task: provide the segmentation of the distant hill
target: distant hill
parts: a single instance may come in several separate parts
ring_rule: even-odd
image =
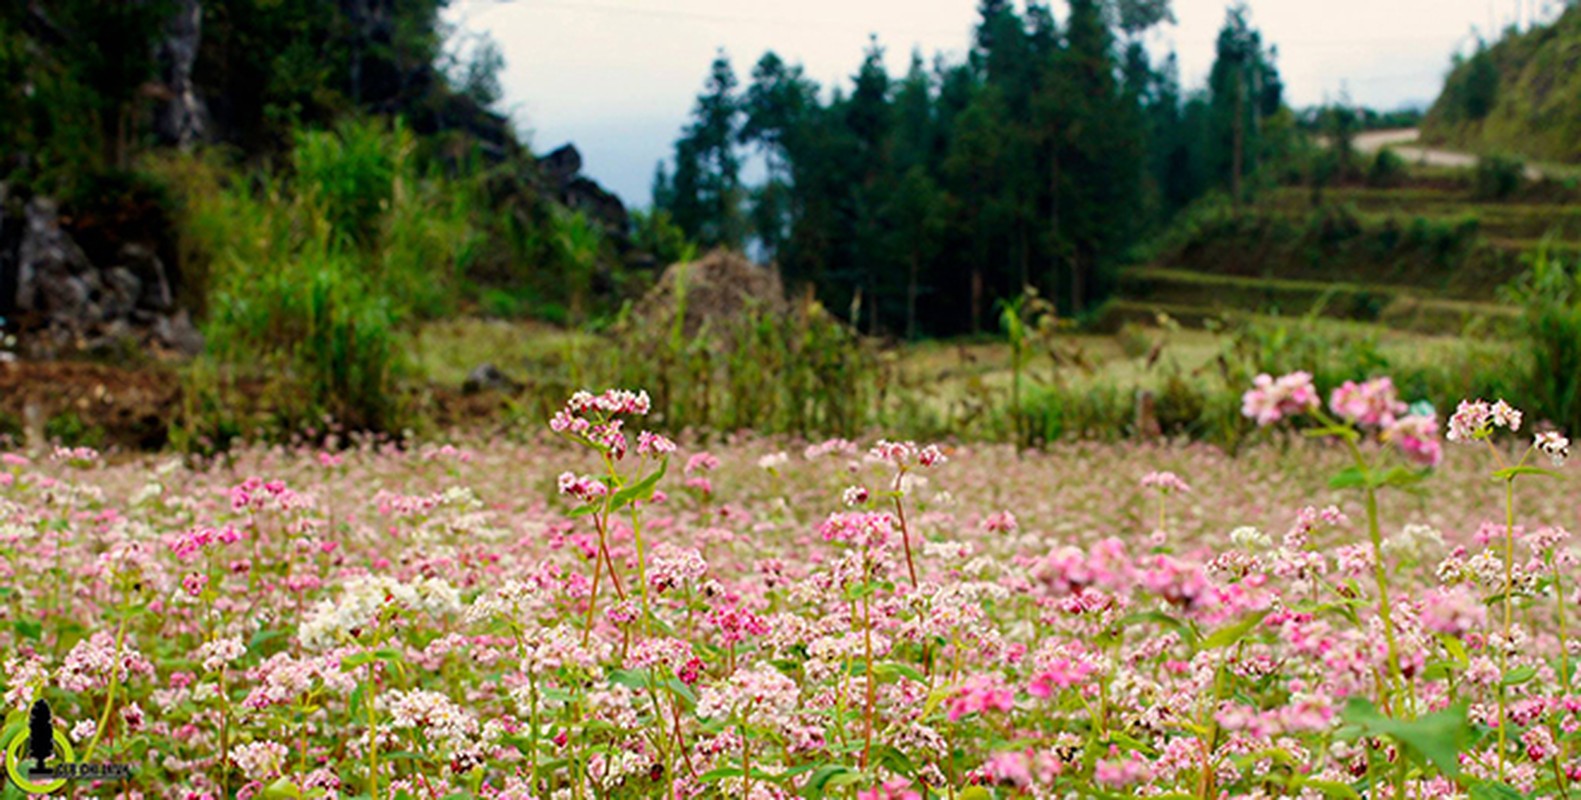
[[[1437,100],[1421,125],[1425,140],[1478,152],[1506,152],[1548,161],[1581,162],[1581,6],[1570,6],[1554,22],[1522,32],[1508,32],[1501,40],[1468,58],[1458,58]]]

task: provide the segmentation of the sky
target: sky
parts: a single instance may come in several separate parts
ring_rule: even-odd
[[[538,154],[572,141],[583,154],[584,172],[635,206],[647,205],[655,163],[669,155],[717,51],[723,47],[744,84],[755,61],[770,48],[787,61],[798,62],[821,86],[848,85],[872,34],[877,35],[891,73],[904,73],[913,49],[963,60],[975,20],[976,0],[479,0],[453,0],[445,16],[458,32],[452,46],[465,48],[468,35],[489,34],[505,56],[502,110],[510,115]],[[1455,52],[1473,48],[1478,36],[1553,11],[1558,0],[1249,0],[1252,22],[1276,49],[1289,103],[1298,107],[1331,102],[1346,94],[1356,103],[1383,109],[1432,102]],[[1151,33],[1152,51],[1159,56],[1173,49],[1179,56],[1182,82],[1189,90],[1204,84],[1227,0],[1172,0],[1176,22]],[[1059,16],[1064,2],[1053,0]]]

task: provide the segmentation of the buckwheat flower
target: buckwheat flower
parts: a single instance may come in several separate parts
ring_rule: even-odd
[[[560,494],[572,497],[585,504],[591,505],[596,503],[609,494],[608,486],[596,479],[586,476],[578,476],[570,472],[565,472],[558,477],[558,486]]]
[[[217,672],[221,667],[235,662],[245,654],[246,648],[242,641],[239,637],[228,637],[207,642],[198,649],[197,656],[206,672]]]
[[[684,473],[689,476],[697,473],[715,470],[720,464],[718,458],[707,452],[699,452],[689,457],[684,469]]]
[[[1419,524],[1406,524],[1399,533],[1382,541],[1382,549],[1385,554],[1413,561],[1419,561],[1431,551],[1441,550],[1444,545],[1442,533],[1431,526]]]
[[[1462,400],[1450,419],[1447,439],[1454,442],[1468,442],[1483,438],[1489,435],[1495,425],[1494,407],[1485,401],[1479,400]],[[1505,422],[1509,421],[1509,412],[1514,410],[1500,402],[1508,411],[1504,412]],[[1515,411],[1514,424],[1519,425],[1519,413]]]
[[[759,468],[771,471],[776,471],[789,462],[789,455],[782,451],[761,456],[756,463]]]
[[[1463,586],[1437,587],[1428,591],[1422,600],[1420,618],[1424,628],[1434,633],[1459,637],[1482,628],[1487,622],[1487,607],[1473,593]]]
[[[703,578],[709,566],[698,550],[690,548],[681,548],[667,542],[661,542],[655,547],[647,573],[649,584],[656,592],[662,593],[671,589],[692,585]]]
[[[1412,413],[1388,422],[1380,433],[1380,439],[1395,446],[1407,459],[1422,466],[1437,467],[1442,460],[1442,449],[1437,439],[1438,422],[1436,415],[1432,413],[1416,413]]]
[[[1242,414],[1256,421],[1259,426],[1267,426],[1275,423],[1287,416],[1294,416],[1314,410],[1319,407],[1319,399],[1310,374],[1301,370],[1276,379],[1264,373],[1254,378],[1254,387],[1242,396]]]
[[[1272,546],[1272,540],[1267,534],[1252,526],[1241,526],[1232,530],[1229,535],[1232,544],[1245,549],[1256,550],[1265,549]]]
[[[800,689],[796,682],[764,661],[749,668],[739,669],[722,682],[707,686],[699,694],[696,710],[697,715],[705,719],[726,719],[738,713],[761,724],[787,720],[799,705]]]
[[[1095,782],[1114,789],[1118,789],[1152,780],[1152,769],[1141,755],[1133,751],[1122,758],[1118,748],[1111,747],[1111,760],[1102,760],[1095,763],[1093,777]]]
[[[858,447],[854,442],[841,438],[834,438],[818,444],[809,445],[804,451],[804,457],[808,460],[814,460],[832,454],[851,454],[857,451]]]
[[[977,673],[970,676],[957,689],[947,704],[947,717],[951,722],[955,722],[968,715],[985,713],[989,711],[1009,712],[1014,710],[1014,693],[1004,682],[1001,675]]]
[[[114,632],[101,631],[78,642],[67,655],[56,675],[57,684],[66,691],[80,693],[107,686],[112,672],[117,673],[123,684],[131,674],[151,675],[154,671],[153,665],[137,651],[129,640],[122,640],[118,648]]]
[[[671,454],[677,449],[675,443],[664,436],[644,430],[639,432],[637,450],[638,456],[650,456],[657,457]]]
[[[898,467],[903,467],[916,458],[917,452],[917,445],[911,441],[897,442],[881,439],[868,452],[868,460],[886,462]]]
[[[1569,440],[1558,432],[1552,431],[1538,433],[1535,437],[1534,445],[1538,451],[1549,457],[1555,467],[1563,465],[1569,456]]]
[[[918,463],[924,467],[932,467],[944,464],[948,459],[937,445],[931,444],[922,448],[918,455]]]
[[[1522,420],[1522,413],[1509,405],[1501,398],[1491,407],[1491,413],[1493,424],[1499,427],[1506,427],[1513,432],[1518,431]]]
[[[467,748],[479,727],[476,718],[443,694],[432,690],[415,689],[403,692],[398,690],[380,697],[380,702],[388,707],[391,717],[390,726],[395,729],[419,729],[428,740],[441,743],[447,751]]]
[[[1571,534],[1564,528],[1557,526],[1549,526],[1537,530],[1524,536],[1523,541],[1534,553],[1540,556],[1553,551],[1571,538]]]
[[[865,487],[854,485],[846,488],[843,493],[842,497],[844,505],[851,507],[861,505],[866,503],[870,496],[869,492]]]
[[[1142,478],[1139,484],[1144,488],[1152,488],[1157,490],[1162,494],[1168,494],[1176,492],[1183,493],[1188,493],[1192,490],[1179,476],[1172,472],[1166,471],[1155,471],[1149,473]]]
[[[35,653],[29,652],[8,657],[4,666],[6,688],[4,698],[6,707],[13,710],[26,711],[32,704],[36,696],[48,682],[50,670],[45,659]]]
[[[91,740],[95,735],[97,731],[97,724],[95,720],[91,719],[83,719],[75,723],[71,729],[70,734],[70,738],[74,741],[80,744]]]
[[[230,760],[251,780],[266,781],[279,775],[289,751],[284,744],[271,741],[262,741],[231,747]]]
[[[1019,527],[1018,521],[1015,515],[1009,510],[1003,510],[989,515],[982,523],[983,529],[988,532],[1001,533],[1011,533],[1016,531]]]
[[[886,512],[849,512],[832,514],[819,526],[819,533],[825,541],[841,541],[868,548],[878,548],[884,546],[895,531],[895,518]]]
[[[1407,410],[1406,404],[1399,400],[1391,378],[1381,377],[1358,384],[1353,381],[1347,381],[1332,392],[1329,405],[1331,410],[1341,418],[1356,424],[1375,427],[1389,425]]]

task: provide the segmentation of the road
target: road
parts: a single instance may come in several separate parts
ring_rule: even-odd
[[[1415,145],[1420,133],[1414,128],[1362,132],[1357,135],[1353,143],[1356,150],[1369,155],[1385,148],[1392,149],[1406,161],[1429,166],[1456,168],[1467,168],[1476,166],[1478,157],[1470,154]],[[1534,181],[1544,178],[1544,169],[1529,163],[1525,168],[1526,178]]]

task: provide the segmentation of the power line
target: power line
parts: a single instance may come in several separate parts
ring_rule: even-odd
[[[638,16],[656,19],[779,28],[798,28],[810,30],[853,32],[851,25],[831,21],[737,16],[617,5],[594,2],[558,2],[554,0],[530,0],[518,3],[513,0],[471,0],[465,5],[482,4],[492,9],[512,5],[571,11],[586,11],[600,14]],[[958,35],[963,32],[957,29],[895,27],[887,25],[885,29],[911,35],[936,36]]]

